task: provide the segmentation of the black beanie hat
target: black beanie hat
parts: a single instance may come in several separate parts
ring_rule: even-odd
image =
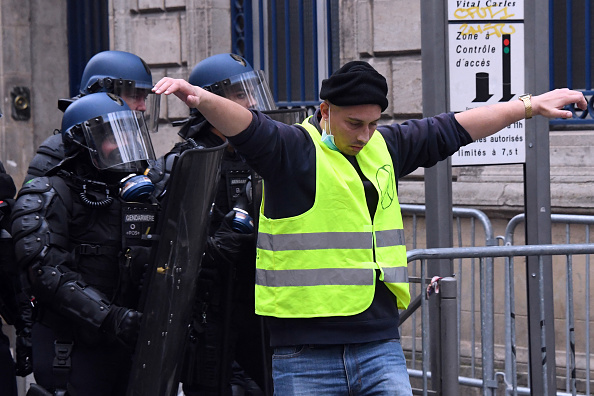
[[[379,104],[383,113],[388,105],[387,95],[388,89],[386,79],[368,63],[363,61],[351,61],[344,65],[327,79],[323,79],[320,94],[320,98],[329,101],[333,104],[340,106],[347,106],[367,104]]]

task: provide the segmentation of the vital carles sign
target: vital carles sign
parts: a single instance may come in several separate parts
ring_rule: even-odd
[[[480,106],[486,106],[505,101],[516,100],[524,93],[524,0],[503,1],[485,0],[448,0],[448,41],[449,99],[450,111],[458,112]],[[525,163],[525,119],[510,125],[497,133],[461,148],[458,152],[452,155],[452,165],[479,165],[521,163]]]

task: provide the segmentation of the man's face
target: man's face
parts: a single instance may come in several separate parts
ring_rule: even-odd
[[[146,99],[150,91],[143,89],[135,89],[130,92],[122,92],[119,96],[127,103],[131,110],[142,111],[146,111]]]
[[[333,134],[335,144],[340,151],[344,154],[353,156],[358,154],[371,138],[377,126],[377,123],[381,115],[381,107],[376,104],[371,104],[348,106],[338,106],[323,102],[320,106],[322,117],[326,125],[327,132]]]
[[[104,158],[109,160],[114,161],[114,160],[119,162],[120,158],[119,150],[118,145],[114,136],[109,134],[102,142],[100,146],[100,149]]]
[[[257,103],[252,93],[248,90],[238,84],[236,86],[232,87],[228,93],[226,94],[226,98],[239,104],[248,109],[252,109],[256,107]]]

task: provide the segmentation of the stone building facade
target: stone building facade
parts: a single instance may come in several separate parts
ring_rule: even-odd
[[[13,0],[1,0],[2,49],[0,63],[0,90],[3,100],[0,108],[5,115],[0,122],[0,157],[10,173],[20,180],[24,177],[26,167],[36,148],[52,131],[60,126],[61,113],[56,111],[57,99],[68,96],[67,0],[34,0],[24,3]],[[230,2],[226,0],[109,0],[109,37],[111,49],[129,51],[139,55],[151,66],[155,81],[164,76],[187,78],[193,65],[205,57],[218,53],[231,51],[231,32]],[[389,105],[382,122],[422,117],[422,101],[420,1],[392,0],[340,0],[339,5],[339,53],[340,63],[355,59],[365,59],[387,77],[389,85]],[[593,176],[591,130],[551,131],[551,183],[553,213],[588,213],[594,204],[587,191]],[[508,166],[457,167],[453,169],[454,205],[469,206],[500,213],[514,214],[523,211],[522,167]],[[164,121],[156,138],[157,152],[163,152],[176,137],[166,121],[187,116],[186,107],[174,98],[168,98],[162,106]],[[400,197],[405,203],[423,203],[422,170],[400,182]],[[29,90],[30,119],[16,120],[9,116],[20,87]]]

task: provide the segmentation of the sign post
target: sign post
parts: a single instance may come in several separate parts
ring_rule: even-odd
[[[447,71],[446,12],[447,4],[442,1],[421,1],[422,49],[423,111],[425,117],[447,112]],[[431,223],[432,227],[426,227],[426,240],[428,248],[442,248],[453,247],[452,193],[451,162],[449,158],[425,170],[426,225]],[[429,316],[435,320],[430,321],[429,330],[430,334],[431,388],[437,394],[442,394],[447,385],[442,383],[443,375],[442,362],[449,358],[448,364],[457,364],[457,357],[447,356],[443,350],[445,346],[441,345],[441,320],[437,319],[440,314],[438,299],[429,299]],[[451,260],[445,259],[430,259],[428,263],[427,276],[451,276],[453,272],[453,264]]]

